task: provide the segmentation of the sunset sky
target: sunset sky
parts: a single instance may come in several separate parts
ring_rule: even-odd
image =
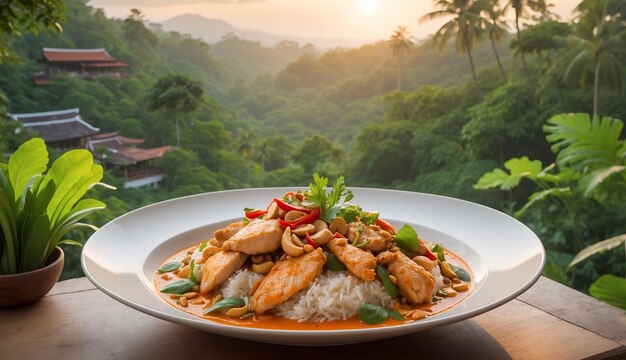
[[[399,25],[406,25],[414,37],[421,38],[433,32],[439,23],[433,22],[418,24],[419,17],[432,10],[432,0],[91,0],[90,5],[104,9],[108,16],[117,17],[127,17],[130,8],[139,8],[151,22],[159,22],[178,15],[188,13],[196,14],[215,19],[222,19],[239,28],[258,30],[276,34],[286,34],[309,37],[324,37],[362,39],[367,40],[388,38]],[[580,0],[555,0],[553,11],[566,20],[570,18],[572,11]]]

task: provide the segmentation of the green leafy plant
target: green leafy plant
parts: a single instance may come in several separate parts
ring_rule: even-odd
[[[503,190],[509,190],[517,187],[522,179],[532,180],[541,190],[531,194],[526,203],[514,214],[520,218],[531,206],[548,199],[556,199],[558,204],[562,205],[571,219],[572,228],[578,250],[582,248],[582,240],[576,228],[576,213],[582,209],[576,209],[576,202],[585,198],[590,198],[603,205],[623,204],[626,199],[626,142],[620,137],[623,129],[623,121],[607,117],[591,119],[588,114],[562,114],[553,116],[544,127],[547,139],[556,155],[556,163],[543,168],[542,162],[536,160],[532,161],[526,157],[510,159],[503,165],[509,172],[497,168],[483,175],[474,186],[477,189],[499,188]],[[625,308],[625,303],[613,300],[626,298],[626,280],[610,275],[604,275],[591,285],[589,291],[591,295],[605,302]],[[626,242],[626,233],[598,242],[581,250],[571,261],[567,267],[568,270],[595,254],[617,248]],[[563,274],[550,258],[546,269],[563,280]]]
[[[7,163],[0,163],[0,274],[12,274],[30,271],[43,267],[58,244],[81,245],[77,241],[63,238],[71,231],[82,227],[98,229],[91,225],[79,222],[87,216],[106,207],[104,203],[94,199],[82,199],[88,190],[99,183],[103,175],[103,167],[94,163],[90,152],[82,149],[68,151],[55,161],[50,169],[46,172],[49,160],[45,144],[42,139],[34,138],[21,145],[12,155]]]

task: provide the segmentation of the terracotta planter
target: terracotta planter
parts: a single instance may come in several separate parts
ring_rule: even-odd
[[[58,280],[62,271],[64,262],[64,254],[61,248],[57,246],[47,265],[44,267],[33,271],[22,273],[6,275],[0,275],[0,308],[5,308],[23,306],[36,302],[49,292]]]

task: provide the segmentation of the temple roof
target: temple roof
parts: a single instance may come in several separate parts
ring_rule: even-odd
[[[44,47],[42,50],[44,60],[51,62],[107,62],[116,61],[116,59],[112,58],[104,48],[94,49],[70,49],[48,48]]]
[[[39,133],[46,142],[53,142],[87,137],[98,132],[100,130],[81,119],[78,108],[73,109],[36,113],[8,114],[13,120],[21,122],[23,127],[32,129]]]
[[[138,139],[125,137],[118,134],[118,132],[111,132],[109,133],[104,133],[98,134],[91,136],[88,140],[88,147],[93,153],[97,148],[118,149],[126,146],[144,143],[146,139]]]
[[[129,147],[122,147],[118,149],[107,149],[111,152],[107,157],[111,163],[118,165],[127,165],[134,164],[139,162],[161,158],[166,152],[175,148],[176,147],[171,146],[156,147],[158,148],[145,149]]]

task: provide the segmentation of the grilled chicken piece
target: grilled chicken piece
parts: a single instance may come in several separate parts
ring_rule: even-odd
[[[399,250],[389,265],[389,272],[396,277],[398,286],[401,294],[410,302],[417,305],[430,300],[434,289],[435,281],[433,275],[429,272],[402,253]]]
[[[336,243],[338,239],[334,238],[327,243],[329,250],[336,255],[343,264],[345,264],[349,271],[360,279],[367,281],[371,281],[375,279],[375,271],[377,263],[375,257],[370,253],[360,249],[350,244],[343,245],[341,246]]]
[[[246,226],[246,223],[239,221],[241,222],[236,222],[229,225],[226,228],[218,230],[214,232],[214,237],[217,243],[216,246],[221,248],[225,241],[229,239]]]
[[[234,251],[220,251],[208,258],[208,259],[205,263],[202,274],[200,289],[201,293],[207,293],[218,286],[226,280],[239,269],[242,267],[248,255]]]
[[[250,307],[255,313],[260,314],[277,306],[286,301],[301,290],[307,288],[315,278],[321,274],[326,258],[321,248],[316,249],[316,250],[301,256],[277,262],[273,267],[270,272],[263,280],[251,298]]]
[[[377,253],[388,250],[390,244],[393,236],[388,232],[375,225],[367,225],[360,222],[353,222],[348,225],[348,228],[346,236],[351,243],[357,237],[359,225],[363,230],[359,238],[359,244],[367,240],[367,244],[362,248]]]
[[[246,226],[226,241],[223,243],[231,250],[238,251],[250,255],[264,254],[272,252],[280,247],[281,237],[283,233],[283,229],[279,226],[277,219],[269,220],[256,219],[252,221]]]

